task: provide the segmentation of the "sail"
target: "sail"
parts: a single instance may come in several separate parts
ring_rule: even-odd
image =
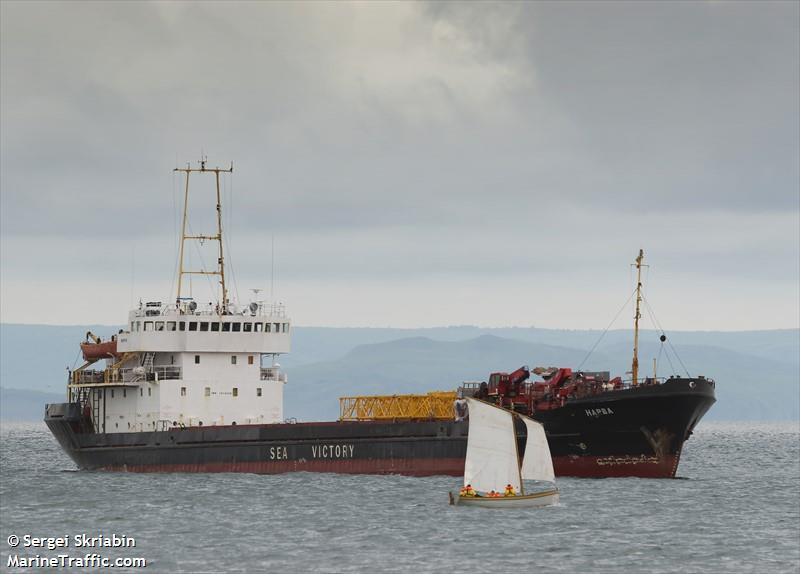
[[[467,398],[469,419],[469,427],[464,479],[464,485],[471,484],[475,490],[485,492],[493,490],[501,491],[510,483],[519,493],[521,489],[521,482],[514,426],[511,413],[471,398]]]
[[[546,438],[543,426],[539,423],[527,417],[521,417],[525,423],[527,430],[527,439],[524,457],[522,467],[522,477],[527,480],[537,480],[554,482],[555,478],[552,460],[548,442]]]

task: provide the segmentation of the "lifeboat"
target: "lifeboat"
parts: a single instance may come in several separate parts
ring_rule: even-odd
[[[118,356],[117,349],[117,342],[115,338],[109,341],[99,342],[84,342],[80,344],[80,347],[85,361],[94,361],[102,359],[113,358]]]

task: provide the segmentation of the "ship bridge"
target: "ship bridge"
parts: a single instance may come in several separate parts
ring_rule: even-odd
[[[80,403],[96,432],[106,433],[153,430],[163,427],[276,423],[283,421],[283,388],[287,380],[276,360],[279,355],[290,351],[291,323],[282,304],[253,301],[243,307],[231,301],[226,281],[220,177],[232,173],[233,169],[208,168],[203,158],[198,167],[177,168],[186,178],[176,295],[172,302],[149,301],[130,311],[125,328],[105,343],[90,333],[81,347],[86,363],[70,373],[69,390],[71,402]],[[216,183],[216,231],[189,234],[188,215],[190,174],[194,178],[201,175],[212,176]],[[187,268],[185,248],[186,242],[215,245],[216,268],[200,264],[199,268]],[[216,285],[208,296],[216,303],[200,302],[185,294],[184,277],[194,275],[216,278]],[[105,359],[106,369],[88,370],[89,365]]]
[[[158,301],[141,305],[129,313],[127,330],[118,334],[118,352],[235,352],[269,354],[281,354],[290,352],[291,322],[285,312],[285,307],[281,304],[252,303],[241,311],[227,310],[223,312],[218,307],[211,304],[204,308],[199,307],[191,300],[175,305],[162,306]]]

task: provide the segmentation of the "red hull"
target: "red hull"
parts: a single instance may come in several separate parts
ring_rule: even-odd
[[[678,467],[680,453],[660,457],[643,455],[637,456],[565,456],[553,458],[554,469],[557,476],[566,476],[588,478],[623,477],[654,478],[674,478]]]
[[[104,467],[108,471],[147,472],[202,472],[206,473],[229,472],[241,472],[261,474],[277,474],[291,472],[314,472],[352,474],[394,474],[410,476],[428,476],[441,475],[462,476],[464,471],[464,460],[460,458],[441,459],[397,459],[389,461],[377,459],[358,460],[272,461],[181,464],[132,465]],[[653,456],[559,457],[553,459],[555,471],[558,476],[593,478],[613,477],[674,478],[681,455],[677,454],[659,459]]]
[[[229,472],[240,472],[260,474],[278,474],[292,472],[312,472],[350,474],[393,474],[409,476],[430,476],[441,475],[462,476],[464,471],[464,458],[446,458],[444,459],[396,459],[392,460],[372,459],[335,460],[279,461],[238,462],[224,463],[174,464],[132,465],[105,467],[101,470],[131,472],[201,472],[206,473]]]

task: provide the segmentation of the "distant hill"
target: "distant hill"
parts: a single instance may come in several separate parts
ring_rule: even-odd
[[[293,331],[292,352],[282,358],[282,364],[288,367],[338,359],[357,346],[394,341],[399,339],[423,337],[438,341],[461,341],[487,335],[514,340],[580,349],[587,351],[596,344],[603,331],[595,330],[561,330],[524,327],[486,328],[471,326],[452,326],[414,329],[297,327]],[[712,331],[678,331],[667,333],[672,345],[704,345],[726,349],[756,357],[800,365],[800,329],[728,332]],[[601,346],[621,344],[629,346],[628,355],[631,351],[633,335],[631,329],[609,330],[602,339]],[[641,330],[640,341],[643,345],[649,341],[657,343],[660,333],[650,330]]]
[[[357,347],[338,360],[295,367],[289,370],[289,381],[285,390],[285,415],[309,420],[337,418],[339,413],[338,397],[353,395],[422,393],[438,390],[453,390],[465,380],[485,380],[492,370],[515,370],[532,358],[543,364],[566,365],[578,363],[585,355],[586,351],[499,338],[491,335],[482,336],[464,341],[436,341],[422,336]]]
[[[41,421],[44,415],[44,404],[64,401],[66,393],[45,393],[41,392],[15,389],[8,389],[0,387],[0,421]]]
[[[286,415],[308,420],[334,418],[338,416],[338,397],[356,395],[420,393],[436,390],[453,390],[464,380],[486,380],[491,371],[511,371],[524,364],[535,366],[577,366],[586,356],[585,350],[525,342],[485,335],[465,341],[445,342],[419,337],[357,347],[339,360],[295,367],[289,371],[289,383],[286,388]],[[691,375],[703,374],[717,380],[717,402],[706,417],[712,420],[798,420],[800,416],[800,382],[796,366],[711,346],[683,345],[675,348]],[[594,352],[584,366],[585,370],[610,370],[614,375],[630,371],[630,344],[614,343]],[[658,357],[658,345],[646,344],[639,348],[643,374],[652,371],[651,357]],[[662,356],[659,375],[683,373],[680,362],[673,356],[674,372]]]
[[[717,402],[708,413],[708,418],[714,420],[800,420],[800,367],[789,362],[779,361],[709,345],[696,344],[692,345],[674,345],[683,365],[673,355],[671,359],[676,374],[686,374],[683,364],[691,375],[704,375],[716,380]],[[630,345],[618,343],[613,345],[600,347],[603,353],[615,360],[611,367],[614,372],[630,371]],[[647,343],[640,347],[640,367],[644,373],[652,373],[652,358],[658,357],[659,348],[657,344]],[[673,374],[666,359],[662,356],[660,363],[660,374]]]
[[[286,388],[286,415],[307,420],[338,416],[338,397],[346,395],[411,393],[455,388],[462,380],[484,380],[492,370],[512,370],[524,364],[578,367],[582,362],[585,370],[609,370],[616,375],[630,370],[632,335],[628,330],[609,331],[587,360],[588,351],[599,341],[600,331],[459,326],[423,329],[294,327],[291,353],[279,359],[290,380]],[[668,336],[691,375],[703,374],[717,380],[718,401],[707,418],[721,420],[798,420],[800,412],[800,329],[744,332],[675,332]],[[55,326],[0,324],[0,385],[3,389],[1,415],[4,420],[14,413],[30,413],[26,419],[17,414],[17,420],[40,420],[44,402],[63,399],[67,368],[81,365],[78,347],[88,329],[105,338],[119,330],[116,326]],[[653,357],[659,357],[658,332],[641,331],[640,363],[643,373],[651,373]],[[664,346],[658,369],[659,376],[674,372],[663,353],[668,353],[676,374],[684,371],[668,344]],[[24,406],[41,401],[35,410]],[[58,399],[44,399],[36,391]]]
[[[86,331],[90,331],[106,339],[118,331],[119,327],[94,325],[82,326],[61,326],[37,325],[0,324],[0,386],[4,387],[58,393],[64,393],[67,379],[67,367],[75,368],[83,363],[78,345],[85,340]]]

